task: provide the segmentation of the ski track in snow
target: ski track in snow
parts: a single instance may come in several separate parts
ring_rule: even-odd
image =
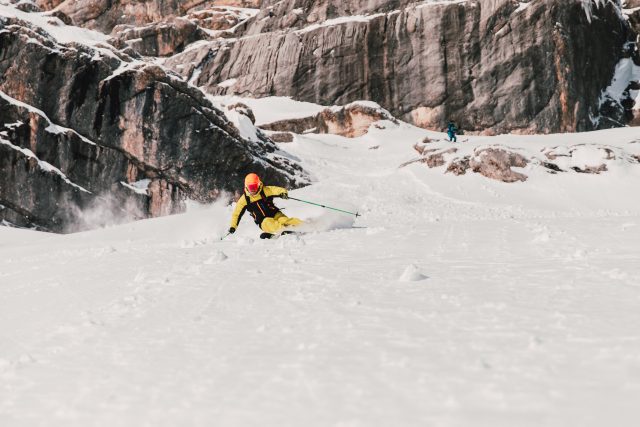
[[[475,175],[454,177],[417,163],[398,170],[398,166],[415,155],[411,146],[428,132],[404,125],[352,140],[330,135],[304,135],[281,148],[298,157],[317,182],[290,195],[362,213],[350,229],[323,209],[289,200],[280,202],[288,215],[321,219],[327,231],[260,241],[257,227],[245,217],[237,233],[222,241],[232,209],[222,204],[193,208],[186,214],[65,236],[0,227],[0,425],[5,426],[141,426],[250,426],[514,426],[631,426],[638,420],[640,395],[640,203],[637,197],[638,173],[535,175],[524,184],[503,184]],[[550,146],[598,136],[547,136]],[[624,130],[599,134],[617,140]]]

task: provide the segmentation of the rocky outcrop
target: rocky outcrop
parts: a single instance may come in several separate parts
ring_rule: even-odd
[[[230,111],[235,111],[247,117],[252,124],[255,125],[256,121],[256,119],[252,109],[245,104],[243,103],[236,103],[225,107]]]
[[[286,132],[301,134],[310,132],[317,133],[328,133],[353,138],[366,134],[370,126],[374,123],[383,120],[387,120],[397,123],[397,120],[387,112],[376,105],[370,105],[359,103],[354,103],[343,107],[327,108],[314,116],[302,118],[285,120],[279,121],[272,123],[260,125],[261,128],[269,131]]]
[[[608,111],[600,111],[601,94],[610,83],[626,43],[635,38],[615,2],[593,2],[589,8],[583,0],[518,2],[510,0],[477,0],[429,3],[398,0],[360,2],[291,0],[264,2],[260,13],[236,32],[237,39],[212,42],[209,46],[174,57],[169,65],[192,64],[180,70],[191,78],[198,69],[196,83],[214,94],[242,93],[256,96],[281,95],[325,105],[343,105],[358,99],[374,100],[399,118],[426,128],[442,129],[448,119],[455,120],[464,130],[490,134],[510,131],[524,133],[579,131],[615,125],[609,120],[594,122],[593,117],[608,115]],[[236,85],[218,85],[235,78]]]
[[[625,163],[635,163],[635,159],[633,154],[629,154],[613,147],[602,146],[575,145],[568,147],[549,147],[542,152],[545,157],[550,162],[543,162],[545,167],[558,172],[564,172],[570,170],[581,173],[598,174],[608,171],[607,161],[621,161]]]
[[[519,154],[502,149],[490,148],[477,151],[475,157],[470,159],[470,166],[473,172],[479,173],[485,177],[509,183],[521,181],[525,181],[527,176],[512,169],[514,167],[526,167],[529,162],[525,157]]]
[[[126,25],[120,25],[115,27],[113,31],[115,36],[112,42],[116,47],[120,48],[129,47],[140,55],[161,57],[173,55],[184,50],[185,46],[199,40],[207,38],[206,34],[200,30],[196,24],[187,19],[181,18],[177,18],[167,22],[162,22],[156,23],[143,27],[134,27]]]
[[[36,0],[36,4],[46,10],[50,10],[54,8],[70,17],[72,22],[76,25],[99,30],[105,33],[110,33],[115,26],[120,25],[140,26],[165,20],[171,17],[183,17],[193,12],[218,6],[249,7],[259,7],[261,0],[185,0],[93,0]]]
[[[294,141],[295,137],[293,133],[287,132],[275,132],[269,134],[270,139],[274,141],[274,142],[283,143],[290,143]]]
[[[513,171],[511,167],[526,167],[529,162],[525,157],[517,153],[501,148],[491,148],[476,149],[473,156],[465,156],[451,159],[446,169],[446,173],[452,173],[456,175],[464,175],[469,170],[482,175],[488,178],[509,183],[526,180],[527,176],[521,173]],[[425,164],[430,168],[438,168],[447,164],[447,157],[458,153],[458,149],[454,147],[450,148],[427,148],[424,143],[415,145],[414,149],[420,153],[421,157],[402,164],[401,168],[416,163],[421,163]]]
[[[154,65],[133,59],[106,47],[91,47],[78,43],[66,45],[58,42],[42,29],[14,18],[1,18],[0,45],[0,148],[1,152],[0,183],[0,218],[24,225],[35,225],[53,231],[65,231],[75,224],[83,211],[105,200],[118,200],[109,204],[117,208],[130,204],[133,217],[157,216],[182,211],[184,199],[212,201],[225,192],[237,192],[246,173],[257,172],[278,185],[300,185],[306,180],[299,167],[277,154],[277,147],[257,131],[255,139],[245,140],[222,112],[216,109],[199,90]]]
[[[214,7],[209,9],[195,10],[187,15],[187,19],[189,19],[200,27],[206,29],[220,32],[230,30],[246,20],[249,16],[242,12],[235,9],[231,9],[219,7]],[[219,34],[218,35],[223,36],[223,34]]]
[[[445,156],[447,155],[456,153],[458,151],[457,148],[442,149],[426,149],[418,145],[413,147],[423,156],[421,158],[413,160],[404,163],[399,167],[404,167],[414,163],[422,163],[426,164],[430,168],[434,168],[443,166],[446,162]]]
[[[214,7],[205,9],[199,9],[188,13],[183,17],[174,17],[168,18],[142,26],[123,24],[116,25],[111,32],[112,38],[111,43],[119,49],[129,48],[143,56],[166,57],[174,55],[183,51],[185,47],[197,41],[219,38],[232,37],[234,28],[251,17],[252,13],[242,10],[224,7]]]
[[[69,129],[53,125],[43,113],[18,103],[3,95],[0,99],[0,205],[5,206],[0,212],[0,218],[16,225],[34,227],[54,231],[66,231],[81,227],[82,218],[81,211],[92,205],[96,206],[106,200],[110,206],[101,215],[101,221],[110,222],[122,218],[132,219],[143,218],[152,210],[150,205],[158,205],[156,200],[167,192],[170,198],[157,207],[166,214],[180,210],[180,198],[174,193],[180,190],[167,181],[158,182],[158,191],[152,193],[134,192],[122,185],[126,180],[127,173],[135,169],[123,153],[97,145]],[[92,182],[99,170],[101,182]]]
[[[456,147],[450,147],[450,143],[429,141],[417,143],[414,148],[421,156],[400,165],[404,167],[416,163],[426,164],[429,168],[443,168],[445,172],[455,175],[464,175],[468,172],[477,173],[494,180],[510,183],[527,181],[528,175],[512,168],[541,169],[550,174],[569,173],[600,174],[619,167],[627,168],[629,164],[636,165],[640,159],[638,155],[621,148],[599,144],[581,144],[570,146],[545,147],[536,155],[535,151],[501,145],[485,146],[471,146],[463,143]]]
[[[446,173],[451,173],[457,176],[465,175],[470,166],[470,157],[462,157],[464,158],[455,159],[447,166]]]
[[[634,3],[627,3],[627,7],[630,8],[627,13],[630,25],[637,34],[640,34],[640,2],[636,2]]]

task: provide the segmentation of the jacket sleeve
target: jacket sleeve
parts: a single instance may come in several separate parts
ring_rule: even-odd
[[[264,189],[265,195],[268,197],[279,197],[288,193],[287,189],[281,187],[275,186],[266,186]]]
[[[231,222],[230,226],[233,228],[237,228],[242,217],[246,210],[247,205],[244,195],[237,200],[236,206],[232,215]]]

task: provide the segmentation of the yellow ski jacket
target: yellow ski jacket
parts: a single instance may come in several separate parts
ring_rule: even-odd
[[[263,186],[256,195],[249,195],[245,189],[244,193],[238,200],[231,219],[231,228],[237,228],[240,221],[247,209],[259,227],[264,218],[273,217],[280,211],[275,205],[273,201],[273,197],[280,197],[288,195],[288,191],[284,188],[275,186]]]

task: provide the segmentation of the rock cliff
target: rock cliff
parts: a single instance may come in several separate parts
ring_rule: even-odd
[[[547,0],[527,1],[505,0],[347,0],[258,0],[250,1],[102,0],[72,1],[38,0],[39,6],[66,14],[74,23],[112,33],[121,48],[126,44],[142,55],[171,57],[163,63],[212,94],[238,94],[258,97],[281,95],[325,105],[343,105],[359,100],[373,100],[399,118],[425,128],[441,129],[449,119],[457,122],[464,130],[488,134],[508,132],[531,133],[582,131],[617,126],[638,121],[634,95],[622,93],[616,98],[606,97],[619,63],[629,57],[640,67],[637,49],[638,13],[636,0]],[[249,16],[224,6],[259,8]],[[208,40],[195,48],[185,49],[189,42]],[[631,91],[639,78],[630,78],[627,85]]]
[[[236,127],[199,90],[155,65],[133,59],[100,42],[91,47],[75,42],[62,43],[43,28],[21,19],[0,17],[0,176],[0,218],[22,225],[35,226],[54,231],[65,231],[80,224],[82,211],[110,199],[117,216],[136,217],[156,216],[182,211],[184,199],[212,201],[223,192],[233,192],[242,187],[242,177],[253,170],[280,185],[295,185],[305,182],[299,167],[278,154],[278,148],[258,130],[253,141],[243,138]],[[57,26],[46,28],[55,33]]]
[[[580,131],[619,125],[620,113],[601,106],[602,93],[611,83],[617,63],[624,58],[636,36],[622,13],[620,4],[613,1],[545,0],[522,2],[507,0],[477,0],[444,2],[404,1],[289,1],[264,1],[260,13],[236,30],[236,39],[216,41],[168,60],[167,64],[215,94],[284,95],[325,105],[342,105],[362,99],[375,101],[399,118],[427,128],[441,129],[448,120],[455,120],[466,130],[486,133],[517,132],[526,133]]]

